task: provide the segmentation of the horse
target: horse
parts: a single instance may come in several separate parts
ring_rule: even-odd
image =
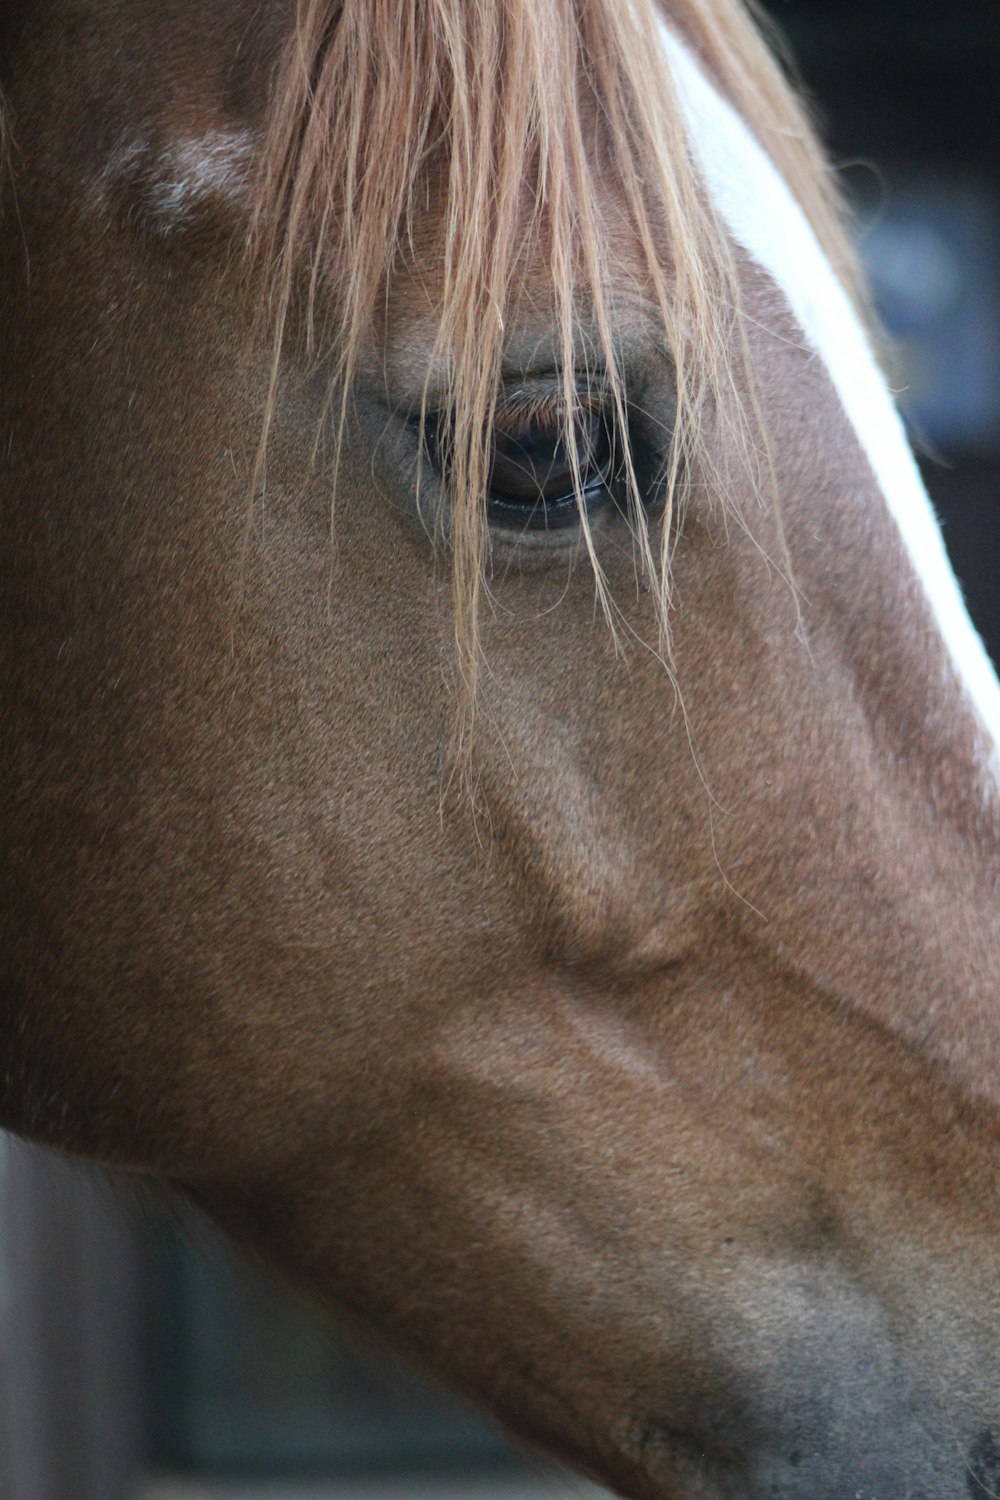
[[[293,1284],[386,1340],[520,1437],[635,1500],[953,1500],[995,1493],[1000,1475],[999,688],[966,613],[872,347],[831,176],[792,87],[740,0],[73,0],[8,0],[0,24],[3,115],[1,375],[5,833],[1,1123],[11,1131],[181,1194]]]

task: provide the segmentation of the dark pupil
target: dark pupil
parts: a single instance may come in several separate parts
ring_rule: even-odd
[[[490,492],[493,499],[512,504],[529,506],[570,498],[574,494],[573,472],[569,452],[561,428],[538,419],[507,428],[496,426],[493,433]],[[600,415],[592,412],[578,419],[576,432],[577,458],[582,485],[585,490],[603,477],[607,457],[608,441]]]

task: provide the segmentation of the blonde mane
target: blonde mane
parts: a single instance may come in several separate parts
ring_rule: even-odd
[[[739,287],[728,243],[699,187],[671,77],[658,39],[656,0],[298,0],[297,24],[277,68],[260,168],[251,254],[266,273],[266,313],[275,341],[269,423],[282,349],[301,310],[307,354],[331,369],[343,420],[352,380],[396,279],[419,258],[440,290],[434,364],[446,371],[444,394],[436,398],[449,420],[450,542],[453,556],[456,635],[471,702],[479,657],[478,620],[488,547],[483,497],[504,340],[525,266],[547,265],[558,332],[566,441],[573,455],[580,352],[573,336],[583,307],[596,337],[585,362],[599,368],[621,432],[627,432],[627,393],[617,360],[607,183],[614,183],[618,234],[623,213],[644,261],[651,303],[672,365],[677,397],[676,427],[666,479],[666,514],[655,542],[627,454],[628,503],[641,566],[654,582],[666,645],[672,520],[692,458],[702,458],[705,404],[738,387],[749,395],[736,419],[749,434],[758,424],[745,353],[739,318]],[[832,184],[805,114],[745,8],[736,0],[683,0],[673,18],[788,180],[836,268],[851,282],[852,263]],[[614,614],[582,506],[583,529],[604,609]]]

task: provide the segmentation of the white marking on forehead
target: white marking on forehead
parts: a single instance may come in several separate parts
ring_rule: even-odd
[[[221,199],[239,202],[245,190],[248,165],[252,150],[252,141],[248,132],[213,130],[202,135],[171,143],[158,159],[159,170],[150,187],[150,197],[163,221],[186,222],[200,205]]]
[[[156,146],[147,137],[139,137],[120,146],[109,158],[102,174],[101,199],[108,185],[123,184],[135,196],[142,217],[155,232],[166,237],[190,227],[204,210],[227,205],[239,206],[244,199],[253,148],[252,134],[241,130],[211,130],[197,136],[187,135]]]
[[[923,585],[960,680],[964,682],[993,744],[994,777],[1000,768],[1000,683],[968,615],[946,553],[938,525],[894,403],[875,360],[862,325],[806,217],[777,168],[734,109],[719,94],[681,40],[661,21],[661,34],[694,151],[715,204],[736,241],[780,286],[805,336],[823,360],[900,531]]]

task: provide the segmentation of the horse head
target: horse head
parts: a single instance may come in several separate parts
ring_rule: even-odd
[[[3,1123],[67,1150],[174,1184],[296,1283],[381,1333],[513,1429],[627,1495],[673,1500],[949,1500],[993,1492],[1000,1474],[998,688],[967,617],[852,297],[848,257],[808,126],[735,1],[491,0],[150,3],[20,0],[0,24],[4,127],[2,430],[5,764]]]

